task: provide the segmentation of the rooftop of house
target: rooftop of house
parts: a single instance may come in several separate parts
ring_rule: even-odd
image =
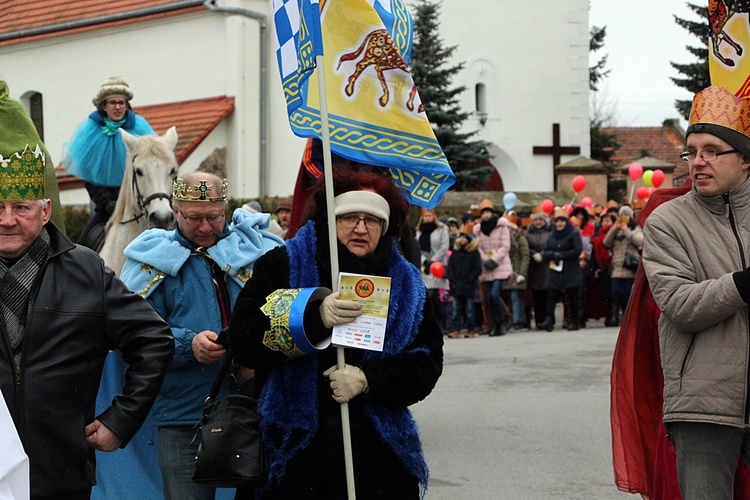
[[[8,0],[3,3],[2,12],[3,22],[0,26],[0,47],[46,39],[59,36],[130,24],[137,19],[142,21],[151,20],[197,11],[205,9],[202,0],[185,0],[181,1],[167,0],[77,0],[73,2],[65,0]]]
[[[675,166],[675,177],[680,177],[687,173],[687,166],[680,160],[679,155],[684,149],[684,137],[685,131],[681,128],[676,120],[666,120],[661,127],[604,127],[603,132],[615,135],[615,141],[621,145],[611,159],[623,169],[630,164],[645,157],[650,157]]]

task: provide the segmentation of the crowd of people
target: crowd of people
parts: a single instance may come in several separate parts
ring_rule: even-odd
[[[558,304],[562,303],[562,327],[569,330],[585,328],[588,320],[604,320],[605,326],[619,326],[621,314],[625,311],[642,249],[643,235],[631,206],[609,202],[608,207],[596,206],[555,207],[549,215],[537,206],[524,218],[514,210],[498,211],[490,199],[485,199],[462,215],[460,224],[456,217],[436,218],[434,211],[423,209],[416,235],[416,244],[421,251],[415,263],[420,267],[433,304],[449,338],[472,338],[479,334],[500,336],[512,331],[543,330],[552,331],[556,326]],[[435,261],[444,264],[444,269],[434,266]]]

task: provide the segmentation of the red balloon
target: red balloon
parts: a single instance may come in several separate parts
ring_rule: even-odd
[[[440,262],[436,261],[437,262],[433,262],[430,266],[430,273],[435,277],[439,279],[442,279],[445,275],[445,269],[444,265]]]
[[[629,171],[629,176],[635,181],[639,179],[642,176],[643,172],[643,166],[638,163],[634,163],[629,166],[628,173]]]
[[[658,188],[662,185],[665,179],[665,175],[663,171],[659,169],[655,169],[653,172],[652,181],[653,186]]]
[[[542,201],[541,206],[544,213],[548,215],[553,211],[554,207],[554,203],[551,199],[546,199]]]
[[[589,208],[593,206],[593,200],[589,197],[585,197],[581,200],[580,205],[586,208]]]
[[[580,175],[579,175],[575,177],[574,178],[572,182],[572,186],[575,192],[578,193],[582,191],[586,186],[586,180],[584,176]]]
[[[570,204],[566,204],[561,207],[567,212],[568,216],[569,215],[572,213],[573,208]]]
[[[645,187],[642,186],[637,189],[636,194],[638,198],[638,199],[643,200],[649,197],[650,193],[649,188]]]

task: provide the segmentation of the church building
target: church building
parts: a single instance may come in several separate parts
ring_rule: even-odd
[[[274,51],[273,0],[80,0],[75,2],[6,0],[0,16],[0,78],[7,81],[12,96],[24,103],[35,121],[55,163],[60,162],[65,141],[94,108],[90,101],[107,78],[120,74],[134,92],[133,107],[150,121],[158,134],[175,124],[180,140],[176,148],[182,174],[193,170],[218,151],[225,155],[231,197],[290,196],[306,141],[291,134]],[[505,191],[553,191],[555,166],[589,154],[589,0],[541,0],[523,3],[492,0],[461,1],[443,0],[440,4],[440,36],[445,46],[457,46],[450,64],[465,64],[452,85],[467,87],[460,99],[463,109],[471,113],[462,131],[478,131],[476,138],[490,142],[491,162]],[[87,193],[74,182],[60,175],[63,204],[87,203]],[[389,4],[391,0],[368,0],[373,3]]]

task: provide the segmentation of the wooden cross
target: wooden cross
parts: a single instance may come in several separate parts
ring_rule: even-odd
[[[533,154],[537,155],[548,154],[553,156],[553,168],[560,164],[562,154],[569,155],[580,154],[580,146],[560,146],[560,127],[559,123],[553,123],[553,146],[533,146]]]

